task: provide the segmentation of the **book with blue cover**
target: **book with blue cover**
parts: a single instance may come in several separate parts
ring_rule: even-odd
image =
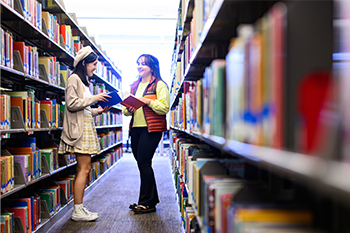
[[[126,92],[123,95],[124,98],[121,98],[117,91],[114,91],[107,94],[112,97],[110,98],[108,98],[108,102],[98,101],[98,106],[99,104],[102,108],[106,107],[110,107],[120,103],[121,104],[128,108],[132,107],[136,109],[137,109],[145,105],[145,103],[131,94]]]

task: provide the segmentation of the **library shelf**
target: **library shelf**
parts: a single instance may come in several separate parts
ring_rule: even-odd
[[[111,149],[117,146],[122,144],[122,141],[118,142],[110,146],[105,148],[100,151],[100,154],[109,150],[110,149]],[[91,156],[94,157],[98,155],[96,155]]]
[[[0,2],[1,4],[1,8],[2,12],[1,17],[1,25],[10,28],[15,33],[24,37],[29,40],[37,46],[44,50],[48,52],[54,53],[60,62],[64,63],[68,66],[72,68],[73,60],[74,62],[74,57],[70,54],[63,48],[57,43],[49,38],[46,34],[35,27],[22,16],[17,12],[13,9],[5,4],[4,2]]]
[[[51,84],[48,82],[39,78],[34,77],[32,76],[8,67],[1,65],[0,64],[0,69],[2,73],[2,75],[6,77],[7,80],[15,82],[22,83],[27,86],[31,86],[37,89],[39,88],[42,89],[56,93],[62,93],[66,90],[65,89],[64,87],[53,84]],[[2,79],[2,81],[7,81],[3,79]]]
[[[31,185],[41,181],[51,176],[77,164],[77,162],[74,162],[67,165],[59,167],[59,168],[42,175],[42,176],[35,179],[26,183],[26,184],[17,185],[16,184],[14,189],[0,195],[1,199],[2,199],[11,195],[19,191],[20,190],[25,188]],[[100,153],[96,155],[92,155],[91,158],[96,157],[109,150],[110,149],[122,144],[122,140],[121,142],[116,143],[102,150],[101,151]]]
[[[96,83],[101,82],[102,82],[110,89],[114,91],[120,92],[118,91],[121,91],[117,88],[104,78],[102,77],[98,74],[94,73],[92,77],[90,78],[94,80],[95,80]]]
[[[78,163],[76,161],[68,164],[67,163],[67,168],[70,167],[74,166]]]
[[[183,85],[184,81],[191,80],[195,80],[199,79],[204,70],[205,66],[208,66],[212,60],[213,60],[217,57],[206,57],[202,55],[207,48],[205,47],[211,45],[210,40],[213,40],[209,37],[214,37],[214,35],[219,32],[214,28],[216,27],[215,22],[217,25],[220,18],[219,13],[223,6],[224,2],[227,3],[228,1],[221,0],[217,0],[214,4],[210,14],[209,18],[206,22],[202,31],[201,34],[200,40],[196,47],[195,47],[190,59],[189,64],[186,66],[184,74],[180,84],[180,87],[178,93],[175,93],[175,98],[171,104],[171,108],[175,107],[178,104],[179,96],[183,89]],[[228,31],[224,37],[227,38],[227,43],[232,36],[227,29],[222,26],[222,31]],[[177,52],[182,53],[180,50]],[[182,45],[178,43],[180,46]]]
[[[22,128],[20,129],[16,129],[0,130],[1,135],[2,134],[7,134],[16,133],[20,133],[29,132],[27,133],[34,132],[46,132],[62,130],[64,128],[62,127],[58,127],[56,128],[30,128],[26,129]]]
[[[31,185],[39,182],[51,176],[53,174],[47,173],[45,174],[42,175],[42,176],[35,179],[27,183],[26,186],[27,187]]]
[[[27,186],[24,184],[16,185],[16,183],[14,189],[11,190],[0,195],[1,200],[2,199],[7,197],[25,188]]]
[[[8,67],[1,65],[0,64],[0,68],[1,72],[4,72],[9,73],[14,76],[24,77],[25,74],[21,72],[14,69],[12,69]],[[42,81],[46,83],[45,81],[41,80]]]
[[[117,128],[122,127],[122,125],[116,124],[117,125],[112,125],[98,126],[94,127],[97,129],[101,129],[112,128]]]
[[[31,46],[39,48],[37,52],[39,56],[54,56],[61,65],[66,65],[71,71],[73,68],[73,63],[74,59],[73,52],[68,52],[62,42],[57,42],[50,38],[45,23],[44,19],[42,19],[42,30],[37,28],[29,21],[25,18],[21,7],[18,6],[19,0],[14,2],[14,8],[11,8],[2,1],[0,2],[1,20],[0,20],[2,29],[10,34],[13,40],[25,42],[25,46]],[[25,73],[14,55],[14,69],[0,64],[1,78],[1,90],[6,91],[11,91],[35,90],[35,97],[40,100],[51,99],[56,99],[60,105],[64,101],[65,83],[61,86],[53,84],[44,72],[39,69],[40,75],[40,79]],[[55,7],[46,7],[45,4],[49,1],[39,1],[43,6],[42,10],[59,17],[57,23],[69,25],[74,29],[74,36],[80,36],[80,40],[83,45],[90,45],[99,56],[99,61],[103,62],[106,69],[114,75],[110,75],[121,83],[122,78],[121,73],[110,59],[106,55],[99,45],[96,45],[94,39],[89,37],[86,30],[78,25],[73,14],[68,14],[59,2],[56,0],[51,1]],[[68,171],[68,169],[73,169],[77,162],[75,161],[68,164],[60,157],[59,163],[61,166],[56,169],[50,171],[45,160],[41,157],[43,162],[42,167],[42,176],[28,182],[25,181],[16,174],[14,189],[0,195],[1,202],[12,196],[25,195],[43,183],[53,181]],[[45,145],[45,140],[50,139],[58,138],[63,128],[62,126],[55,128],[27,128],[0,130],[0,134],[6,136],[0,140],[3,144],[7,137],[20,138],[30,136],[36,132],[41,140],[37,140]],[[47,232],[51,226],[67,214],[74,204],[74,200],[68,200],[68,204],[63,206],[59,211],[52,216],[41,213],[42,217],[42,223],[38,226],[34,232]],[[92,79],[100,83],[104,83],[107,90],[120,91],[113,84],[115,80],[110,81],[101,75],[95,73]],[[106,174],[119,163],[120,159],[108,169],[86,188],[85,194],[94,189],[104,176]],[[91,156],[96,157],[115,147],[121,146],[123,142],[119,142],[106,148],[102,149],[98,155]],[[121,124],[102,126],[96,129],[122,128]],[[114,106],[113,109],[120,111],[123,109],[119,106]]]
[[[1,130],[0,131],[1,134],[5,134],[16,133],[22,133],[26,132],[26,130],[22,128],[20,129],[15,129]]]
[[[269,170],[277,174],[284,175],[288,174],[297,179],[297,181],[313,187],[318,190],[328,194],[338,201],[340,197],[344,202],[349,203],[350,199],[350,187],[348,178],[350,175],[350,164],[342,162],[325,159],[316,155],[310,155],[266,147],[253,145],[232,140],[225,140],[224,138],[211,135],[189,133],[188,130],[184,130],[177,127],[170,127],[170,128],[187,134],[204,142],[230,155],[241,158],[252,164]]]
[[[83,28],[79,26],[77,21],[76,18],[74,20],[71,14],[67,13],[65,9],[64,4],[57,0],[54,1],[52,1],[53,5],[52,7],[46,7],[45,9],[52,13],[59,14],[61,17],[61,21],[66,24],[68,24],[72,26],[72,28],[79,28],[78,32],[81,40],[84,40],[89,42],[93,49],[95,49],[102,58],[101,60],[105,61],[118,78],[122,77],[121,76],[121,73],[110,59],[96,44],[88,35],[87,31],[81,30],[79,29]]]
[[[73,208],[74,204],[74,198],[72,198],[72,199],[68,201],[66,205],[62,206],[54,215],[50,216],[50,218],[46,219],[46,221],[39,226],[37,228],[33,233],[48,232],[49,230],[55,223],[63,218],[70,218],[69,211]],[[109,168],[103,173],[93,182],[87,187],[85,189],[84,193],[85,197],[98,186],[99,183],[105,179],[105,175],[113,169],[114,169],[121,159],[117,161]]]
[[[183,85],[184,81],[188,81],[197,80],[201,78],[205,68],[215,59],[220,58],[225,58],[227,53],[230,41],[236,34],[235,28],[238,26],[238,17],[244,17],[244,11],[241,13],[237,10],[241,4],[248,4],[249,0],[245,3],[241,1],[221,0],[216,0],[213,5],[208,18],[203,27],[199,41],[199,42],[193,50],[188,64],[185,69],[180,85],[179,89],[174,98],[170,106],[173,108],[178,104],[179,96],[183,91]],[[261,15],[257,14],[256,16],[249,19],[246,23],[254,23]],[[208,50],[214,50],[215,52],[208,55]],[[279,1],[274,0],[269,2],[269,5]],[[220,43],[220,47],[216,45]],[[183,51],[179,51],[179,57],[181,52]],[[232,13],[233,10],[237,12]]]

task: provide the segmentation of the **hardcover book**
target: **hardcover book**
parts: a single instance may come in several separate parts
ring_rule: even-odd
[[[115,91],[108,93],[108,95],[112,97],[109,100],[108,98],[108,102],[98,101],[98,106],[99,104],[102,108],[107,107],[113,106],[120,103],[121,104],[128,108],[131,107],[137,109],[145,105],[145,103],[137,98],[133,95],[127,92],[124,92],[123,97],[123,98]]]

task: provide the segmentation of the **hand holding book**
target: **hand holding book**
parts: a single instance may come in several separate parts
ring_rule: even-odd
[[[133,95],[127,92],[124,92],[123,97],[122,99],[119,94],[115,91],[113,92],[108,93],[108,95],[112,97],[108,101],[108,102],[99,101],[98,104],[103,108],[107,106],[111,107],[119,103],[123,105],[128,108],[128,109],[133,108],[136,110],[146,104],[145,102],[140,99],[137,98]]]
[[[109,101],[108,98],[113,98],[109,95],[107,94],[109,93],[100,93],[96,95],[97,100],[100,102],[100,101],[103,102],[107,102]]]

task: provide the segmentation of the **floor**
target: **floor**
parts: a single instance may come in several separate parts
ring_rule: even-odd
[[[135,214],[128,209],[129,204],[137,201],[139,189],[139,174],[136,163],[131,153],[124,153],[123,157],[115,167],[105,175],[99,184],[84,197],[84,203],[90,211],[99,213],[99,219],[94,222],[75,222],[70,219],[72,210],[68,211],[67,215],[50,228],[49,233],[64,233],[73,232],[82,233],[93,232],[116,233],[120,232],[127,233],[182,233],[183,231],[179,209],[176,199],[169,158],[166,156],[155,156],[153,160],[153,166],[156,178],[160,202],[157,206],[157,210],[155,213],[141,214]]]

